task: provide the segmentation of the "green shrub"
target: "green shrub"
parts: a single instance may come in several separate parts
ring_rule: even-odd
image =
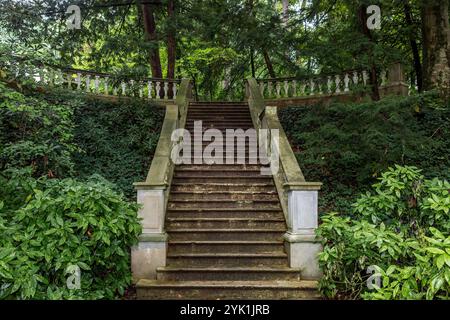
[[[116,103],[90,99],[77,108],[75,114],[75,141],[82,151],[74,154],[75,170],[77,175],[87,177],[94,173],[100,174],[119,187],[129,199],[135,199],[136,193],[133,187],[133,182],[142,181],[147,175],[158,140],[164,116],[164,109],[152,104],[138,100],[126,100]]]
[[[23,172],[9,170],[2,173],[0,177],[0,235],[0,298],[13,299],[85,299],[114,298],[122,294],[131,281],[129,251],[130,246],[136,243],[141,227],[137,217],[137,205],[126,202],[123,196],[111,190],[111,185],[98,177],[85,182],[81,182],[70,179],[57,180],[35,179]],[[68,289],[67,284],[68,277],[67,270],[71,265],[81,268],[81,277],[80,290]]]
[[[383,173],[379,182],[373,186],[374,191],[364,194],[354,203],[352,212],[344,216],[333,213],[323,216],[321,224],[317,231],[323,242],[324,249],[318,259],[324,275],[320,282],[320,289],[324,296],[338,298],[395,299],[440,298],[450,296],[450,185],[447,181],[425,179],[417,168],[396,166]],[[366,272],[372,265],[381,273],[382,285],[378,290],[370,291],[367,285],[367,281],[370,275]]]
[[[450,154],[450,109],[447,102],[442,101],[436,93],[430,92],[421,95],[406,97],[389,97],[377,102],[357,103],[335,103],[328,106],[324,105],[285,108],[280,110],[280,119],[306,178],[311,181],[320,181],[324,183],[320,199],[321,212],[344,209],[353,199],[355,192],[365,192],[380,174],[394,164],[415,165],[424,169],[423,173],[428,178],[438,176],[450,180]]]
[[[73,173],[73,166],[72,155],[77,149],[74,139],[73,106],[66,103],[53,104],[40,97],[27,96],[21,93],[6,87],[0,81],[0,170],[7,168],[20,168],[32,165],[34,177],[38,177],[43,175],[63,177]]]

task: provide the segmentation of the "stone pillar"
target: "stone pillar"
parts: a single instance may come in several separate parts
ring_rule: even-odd
[[[407,83],[406,85],[403,67],[399,62],[390,66],[388,72],[388,81],[387,85],[381,87],[380,92],[381,96],[395,95],[404,96],[408,96],[409,89]]]
[[[136,183],[135,187],[137,191],[137,202],[141,205],[138,214],[141,219],[143,232],[139,239],[139,243],[131,249],[131,262],[133,282],[137,282],[140,279],[156,279],[156,268],[166,266],[167,242],[167,235],[164,230],[165,206],[164,190],[166,189],[166,185],[152,185],[144,183]]]
[[[322,183],[308,182],[287,185],[288,203],[288,230],[284,236],[286,251],[288,254],[290,268],[301,268],[301,277],[304,279],[317,279],[321,277],[321,273],[318,264],[318,254],[322,249],[319,239],[316,238],[315,231],[318,226],[318,189],[319,191]]]

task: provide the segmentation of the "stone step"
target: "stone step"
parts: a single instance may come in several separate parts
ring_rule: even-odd
[[[270,253],[277,252],[281,253],[284,252],[284,241],[169,241],[168,251],[171,253],[209,253],[213,252],[220,253]]]
[[[181,178],[175,177],[173,178],[174,182],[179,182],[181,181],[185,183],[218,183],[241,184],[248,184],[249,186],[255,183],[261,182],[265,183],[269,183],[273,180],[271,176],[264,176],[263,175],[256,177],[228,176],[210,176],[206,177],[190,176],[184,176]]]
[[[170,201],[176,201],[189,200],[187,201],[198,200],[210,201],[219,200],[239,201],[246,200],[260,200],[279,201],[278,195],[275,191],[269,192],[241,192],[205,191],[190,192],[188,191],[172,191],[169,196]]]
[[[317,288],[318,285],[316,281],[307,281],[303,280],[299,281],[167,281],[142,279],[136,284],[137,296],[138,299],[221,299],[237,300],[292,299],[319,299]]]
[[[243,114],[248,116],[252,116],[248,107],[244,107],[236,106],[224,108],[213,108],[195,107],[189,106],[187,116],[189,117],[193,115],[204,114],[202,115],[215,114],[227,115],[238,114]]]
[[[192,121],[190,122],[201,120],[204,122],[226,122],[224,123],[231,122],[240,122],[244,121],[253,124],[250,114],[249,115],[241,114],[235,114],[231,113],[223,114],[215,114],[195,113],[197,114],[192,114],[188,115],[187,120],[188,121]]]
[[[224,164],[220,165],[218,164],[214,164],[210,165],[206,164],[195,165],[195,164],[188,165],[180,164],[175,167],[175,171],[210,171],[208,170],[217,171],[237,171],[239,172],[249,170],[255,171],[259,171],[262,166],[261,165],[229,164]]]
[[[275,210],[273,211],[261,209],[254,209],[250,210],[246,209],[239,209],[233,208],[229,210],[221,208],[212,209],[214,210],[197,209],[193,210],[179,209],[172,209],[167,211],[167,217],[174,218],[220,218],[224,217],[231,218],[258,218],[260,219],[276,217],[283,217],[283,212],[280,210]]]
[[[273,266],[282,267],[287,267],[288,265],[287,255],[284,253],[221,253],[181,253],[177,254],[167,254],[167,266],[172,267],[275,267]]]
[[[182,267],[178,268],[172,267],[162,267],[157,269],[157,280],[168,281],[271,281],[297,281],[301,280],[301,274],[299,269],[266,267],[243,267],[225,268],[221,267],[213,268],[192,268]]]
[[[272,192],[276,190],[273,181],[266,180],[268,181],[249,184],[239,183],[208,183],[204,182],[196,183],[187,183],[186,181],[173,179],[171,186],[171,192],[174,191],[222,191],[233,192],[237,191],[258,192]]]
[[[167,218],[166,225],[167,230],[184,229],[222,229],[226,228],[235,229],[240,229],[244,228],[246,229],[255,228],[259,229],[264,228],[277,228],[281,229],[286,228],[285,220],[281,217],[277,217],[273,218],[265,218],[261,219],[257,218]]]
[[[249,229],[244,228],[234,229],[200,229],[196,228],[182,229],[167,229],[170,241],[281,241],[285,232],[285,228],[271,229],[267,228],[257,229],[253,228]]]
[[[198,119],[191,117],[188,118],[186,124],[188,124],[193,125],[195,121],[196,122],[198,121],[202,121],[202,125],[205,124],[211,124],[215,125],[220,124],[242,124],[240,123],[252,125],[253,123],[251,119],[252,118],[244,117],[238,117],[226,118],[221,116],[209,117],[205,117],[203,116]]]
[[[228,208],[236,208],[245,209],[249,208],[272,209],[276,209],[281,210],[281,207],[279,201],[269,200],[241,200],[237,201],[233,200],[196,200],[173,200],[169,198],[167,209],[179,208],[196,209],[200,209],[213,207]]]
[[[248,170],[250,169],[240,171],[238,170],[225,170],[217,169],[201,170],[178,169],[178,167],[175,171],[174,177],[180,178],[189,177],[226,177],[230,176],[235,177],[239,176],[240,177],[258,177],[262,174],[259,168],[256,170]]]

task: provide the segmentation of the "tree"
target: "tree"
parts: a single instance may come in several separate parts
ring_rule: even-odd
[[[373,100],[379,100],[380,96],[378,86],[378,79],[376,66],[374,61],[373,52],[373,46],[374,42],[372,34],[367,25],[368,16],[367,13],[367,5],[361,4],[358,9],[358,15],[360,24],[361,32],[366,36],[368,41],[369,59],[370,67],[369,74],[370,78],[369,79],[372,86],[372,96],[371,94]]]
[[[167,43],[167,54],[168,58],[167,67],[167,78],[171,79],[175,78],[175,74],[176,52],[176,38],[175,33],[176,29],[175,10],[175,0],[168,0],[167,10],[168,14],[168,20]]]
[[[162,78],[162,71],[160,58],[159,49],[158,39],[156,31],[156,23],[153,11],[153,6],[148,4],[144,4],[140,7],[142,7],[144,27],[145,32],[147,40],[151,42],[150,53],[150,63],[152,72],[152,76],[156,78]]]
[[[413,19],[411,11],[411,7],[408,0],[404,0],[403,3],[405,17],[405,21],[408,27],[409,38],[411,49],[413,56],[414,71],[416,76],[418,91],[422,93],[423,87],[423,73],[421,60],[419,50],[419,46],[418,46],[415,34],[414,27]]]
[[[450,40],[449,17],[448,11],[449,7],[448,1],[434,0],[424,0],[422,3],[422,21],[423,43],[423,48],[424,88],[428,90],[433,88],[438,87],[448,90],[450,89]]]

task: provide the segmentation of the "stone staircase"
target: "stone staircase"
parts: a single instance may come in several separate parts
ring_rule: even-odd
[[[165,228],[169,236],[166,267],[157,268],[157,280],[142,279],[137,284],[138,298],[145,299],[308,299],[317,298],[317,282],[301,280],[301,270],[289,268],[287,255],[284,248],[283,236],[287,229],[284,216],[272,176],[261,175],[259,164],[248,164],[248,157],[256,157],[246,149],[246,164],[184,164],[176,166],[171,186],[166,215]],[[219,102],[213,103],[198,102],[190,104],[187,116],[186,129],[193,133],[194,121],[203,120],[203,130],[214,128],[224,131],[228,128],[245,130],[253,127],[248,105],[241,102]],[[211,142],[203,142],[204,147]]]

